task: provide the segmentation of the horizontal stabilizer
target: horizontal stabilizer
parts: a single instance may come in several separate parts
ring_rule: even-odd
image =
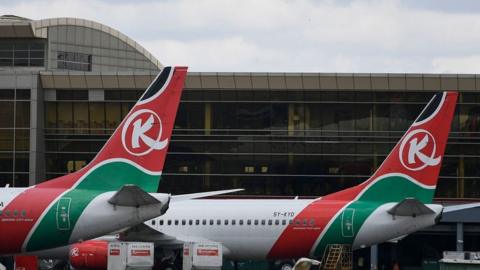
[[[172,201],[178,201],[194,199],[209,197],[213,196],[220,195],[237,192],[245,190],[243,189],[230,189],[228,190],[223,190],[206,192],[196,193],[177,195],[172,195]]]
[[[480,207],[480,203],[467,203],[469,204],[464,204],[448,206],[444,207],[443,213],[447,213],[459,211],[466,210],[474,208],[476,208]]]
[[[135,185],[124,185],[121,189],[114,194],[113,197],[108,200],[110,204],[118,206],[137,207],[148,205],[157,204],[161,202],[146,192]]]
[[[407,198],[402,201],[398,203],[389,210],[387,212],[392,215],[395,216],[410,216],[414,217],[422,215],[432,214],[435,213],[434,211],[418,200],[414,198]]]

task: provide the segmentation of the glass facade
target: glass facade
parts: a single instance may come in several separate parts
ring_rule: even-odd
[[[105,90],[105,101],[99,102],[88,102],[88,90],[56,90],[57,101],[53,102],[45,102],[45,137],[46,159],[46,168],[47,178],[53,178],[79,169],[88,163],[101,148],[111,134],[135,103],[135,101],[143,91],[131,90]],[[131,99],[117,100],[124,96],[127,97],[134,97]]]
[[[389,91],[303,90],[188,89],[184,91],[178,113],[160,188],[163,192],[184,193],[231,188],[246,188],[245,195],[292,195],[319,196],[351,186],[364,180],[372,174],[435,92],[422,91],[396,92]],[[51,178],[79,168],[88,162],[97,152],[143,91],[134,90],[105,90],[105,101],[97,102],[76,99],[56,101],[45,103],[46,149],[47,173]],[[480,198],[480,187],[479,167],[480,146],[477,138],[480,127],[480,93],[463,92],[460,96],[436,195],[437,198]]]
[[[45,44],[40,40],[8,40],[4,41],[0,41],[0,67],[41,67],[45,65]]]
[[[29,174],[30,129],[30,89],[0,89],[0,181],[1,188],[7,184],[11,186],[28,186]]]
[[[158,71],[159,67],[146,57],[136,48],[134,44],[128,44],[126,41],[119,38],[118,34],[112,33],[99,29],[94,29],[90,27],[78,25],[57,25],[48,27],[49,70],[54,70],[58,69],[63,70],[96,71]]]

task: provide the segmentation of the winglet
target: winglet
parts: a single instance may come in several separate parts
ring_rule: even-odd
[[[138,207],[146,205],[159,204],[161,202],[152,196],[135,185],[124,185],[121,189],[114,194],[108,201],[111,204],[117,206]]]

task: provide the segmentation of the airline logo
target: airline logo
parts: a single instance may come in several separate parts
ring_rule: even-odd
[[[435,139],[432,134],[427,131],[423,129],[416,129],[407,134],[402,142],[400,146],[399,157],[402,165],[409,170],[414,171],[418,171],[423,169],[428,166],[435,166],[439,164],[441,160],[441,156],[436,154],[436,143]]]
[[[150,256],[150,250],[132,250],[131,253],[132,256]]]
[[[197,255],[200,256],[219,256],[219,250],[217,249],[218,250],[206,249],[198,249],[197,251]]]
[[[147,109],[143,109],[135,112],[126,120],[122,130],[122,143],[126,151],[135,156],[142,156],[147,154],[154,150],[162,150],[168,145],[168,139],[161,140],[162,134],[162,122],[159,116],[151,110]]]
[[[70,254],[71,257],[75,257],[79,256],[79,250],[76,246],[75,248],[71,249]]]
[[[119,256],[120,254],[120,249],[115,248],[115,249],[112,248],[109,253],[110,256]]]

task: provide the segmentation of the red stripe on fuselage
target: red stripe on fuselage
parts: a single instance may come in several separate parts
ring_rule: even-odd
[[[68,189],[72,188],[83,174],[79,171],[74,173],[57,178],[40,184],[28,189],[21,193],[7,205],[6,205],[0,218],[0,254],[9,254],[21,252],[21,248],[29,233],[45,211],[48,211],[47,207]],[[25,211],[25,216],[22,215],[22,211]],[[10,215],[6,216],[8,210]],[[13,216],[16,210],[17,215]]]
[[[61,194],[66,190],[64,189],[42,188],[32,188],[26,190],[18,196],[4,208],[0,221],[0,254],[9,254],[21,252],[22,245],[30,231],[51,202],[57,198]],[[6,216],[7,211],[10,211],[9,216]],[[22,215],[22,211],[25,211],[25,216]],[[13,215],[16,210],[16,216]]]
[[[342,208],[352,201],[362,190],[362,186],[357,186],[324,197],[313,202],[307,206],[295,217],[294,224],[290,224],[282,233],[275,243],[267,256],[268,259],[285,259],[305,257],[308,256],[316,241],[324,230],[326,230],[328,224]],[[314,227],[308,224],[313,219],[315,223]],[[301,224],[297,225],[295,221],[300,220]],[[304,220],[307,220],[307,225],[304,225]]]
[[[317,200],[309,205],[300,213],[295,217],[295,221],[300,220],[301,224],[290,224],[283,232],[272,248],[267,256],[270,259],[277,259],[298,258],[308,256],[311,249],[317,239],[333,217],[346,203],[345,201]],[[313,218],[315,222],[315,226],[310,226],[309,223]],[[307,225],[304,225],[304,218],[307,222]]]

